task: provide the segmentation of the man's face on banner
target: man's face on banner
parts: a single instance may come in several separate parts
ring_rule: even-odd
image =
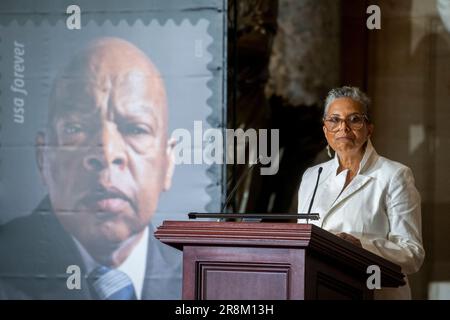
[[[171,149],[167,142],[167,105],[164,85],[157,70],[143,53],[129,43],[116,39],[104,39],[95,43],[74,59],[57,80],[50,101],[49,128],[46,138],[41,134],[38,138],[38,145],[46,145],[38,154],[43,177],[48,188],[52,207],[65,228],[87,247],[101,250],[119,245],[146,227],[156,209],[160,192],[169,188],[172,174],[173,164]]]

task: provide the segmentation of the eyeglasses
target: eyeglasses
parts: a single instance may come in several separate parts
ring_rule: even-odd
[[[358,130],[362,128],[366,120],[367,121],[368,121],[368,117],[366,115],[362,114],[353,114],[348,117],[349,118],[344,119],[338,118],[340,117],[334,116],[328,117],[323,119],[326,129],[331,132],[335,132],[339,131],[342,122],[346,122],[345,123],[350,129],[354,130]]]

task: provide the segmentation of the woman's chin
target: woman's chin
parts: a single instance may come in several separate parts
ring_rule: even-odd
[[[338,152],[344,152],[353,151],[357,148],[353,140],[349,139],[345,139],[343,138],[337,142],[335,150]]]

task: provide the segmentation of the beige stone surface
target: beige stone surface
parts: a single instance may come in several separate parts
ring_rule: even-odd
[[[384,0],[378,1],[382,14],[382,29],[369,33],[369,94],[373,97],[376,132],[373,139],[376,147],[380,154],[406,164],[412,168],[423,200],[423,235],[427,256],[422,270],[411,278],[414,298],[427,298],[428,284],[432,281],[450,280],[450,232],[450,148],[450,34],[445,30],[436,9],[436,1],[406,0],[395,1]]]

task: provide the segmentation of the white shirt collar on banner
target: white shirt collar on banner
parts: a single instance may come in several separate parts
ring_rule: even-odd
[[[149,232],[147,227],[144,231],[143,235],[138,243],[127,258],[117,269],[127,274],[130,278],[136,291],[136,295],[138,299],[141,299],[142,290],[145,278],[146,263],[147,259],[148,242]],[[92,257],[78,240],[73,237],[74,240],[84,262],[86,270],[87,275],[99,265]]]

